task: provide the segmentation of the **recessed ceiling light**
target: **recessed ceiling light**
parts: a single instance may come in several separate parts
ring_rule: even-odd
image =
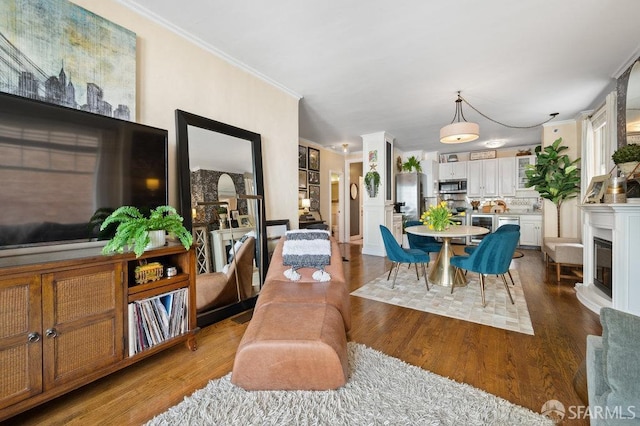
[[[492,140],[485,142],[485,146],[489,147],[490,148],[497,148],[502,147],[505,143],[504,141],[496,140]]]

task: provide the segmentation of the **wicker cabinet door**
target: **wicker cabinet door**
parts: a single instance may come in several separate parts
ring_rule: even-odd
[[[41,324],[41,291],[39,275],[0,279],[0,409],[1,409],[42,392],[42,347]]]
[[[43,335],[44,389],[47,390],[112,365],[123,359],[123,289],[120,263],[72,270],[43,275],[42,283],[43,305]]]

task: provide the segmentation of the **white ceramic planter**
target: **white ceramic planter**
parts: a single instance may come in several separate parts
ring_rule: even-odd
[[[621,163],[617,165],[622,174],[628,175],[631,174],[638,165],[638,162],[627,162],[625,163]],[[636,169],[636,172],[640,171],[640,167],[639,166],[637,171]]]
[[[150,242],[146,247],[145,250],[147,250],[164,246],[166,242],[166,232],[163,230],[156,230],[152,231],[148,231]]]

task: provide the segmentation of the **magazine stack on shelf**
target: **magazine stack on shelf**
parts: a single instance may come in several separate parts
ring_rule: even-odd
[[[129,357],[167,340],[178,336],[188,331],[188,288],[183,288],[165,294],[133,302],[128,304],[129,348]]]

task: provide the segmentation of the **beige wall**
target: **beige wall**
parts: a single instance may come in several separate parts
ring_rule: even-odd
[[[297,152],[298,130],[298,99],[293,96],[223,60],[171,31],[141,16],[113,0],[72,0],[77,4],[98,15],[137,33],[137,122],[166,129],[169,133],[169,166],[170,204],[177,206],[178,200],[175,129],[175,110],[180,109],[255,132],[261,134],[262,139],[265,191],[265,204],[267,219],[287,219],[297,222]]]
[[[581,143],[578,137],[579,125],[578,121],[569,120],[543,126],[543,147],[550,145],[557,139],[562,137],[562,144],[570,148],[563,153],[568,154],[571,160],[580,157],[581,149]],[[561,210],[561,227],[562,237],[579,237],[581,234],[581,217],[578,198],[563,202]],[[544,212],[543,221],[544,229],[543,236],[557,236],[557,211],[555,206],[550,200],[544,200]]]

